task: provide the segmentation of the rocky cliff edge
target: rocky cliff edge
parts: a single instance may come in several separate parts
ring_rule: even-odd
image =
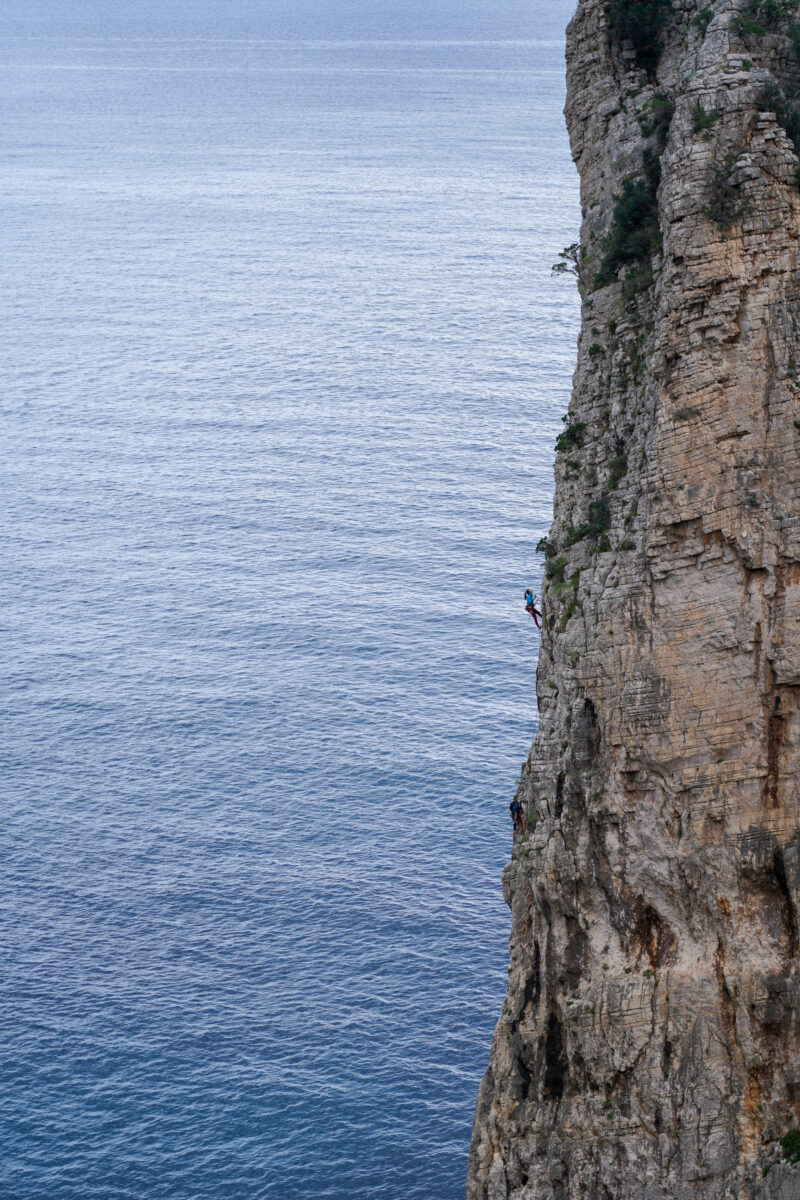
[[[800,894],[800,114],[800,15],[791,0],[729,0],[712,8],[666,0],[582,0],[568,31],[568,128],[581,182],[581,239],[563,261],[578,277],[584,311],[572,400],[557,447],[555,518],[545,549],[544,626],[537,679],[539,728],[517,792],[526,816],[503,880],[513,917],[508,988],[477,1105],[467,1184],[467,1200],[788,1200],[800,1194]]]

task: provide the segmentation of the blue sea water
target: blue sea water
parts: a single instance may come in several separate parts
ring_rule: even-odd
[[[551,521],[553,442],[567,404],[578,319],[575,291],[548,268],[578,230],[577,189],[563,125],[563,34],[572,0],[493,0],[199,4],[8,2],[2,14],[2,439],[0,954],[0,1195],[5,1200],[454,1200],[462,1195],[470,1122],[504,988],[508,923],[499,884],[510,841],[507,803],[535,726],[536,631],[522,609],[522,589],[540,578],[535,544]]]

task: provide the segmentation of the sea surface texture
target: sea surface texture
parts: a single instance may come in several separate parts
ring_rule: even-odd
[[[577,190],[562,118],[564,0],[357,4],[27,4],[14,0],[2,11],[2,440],[0,951],[0,1195],[9,1200],[455,1200],[462,1195],[473,1106],[504,989],[508,922],[499,880],[510,846],[508,803],[535,725],[537,636],[521,597],[542,571],[534,546],[551,522],[553,442],[567,404],[578,323],[576,289],[549,266],[578,230]]]

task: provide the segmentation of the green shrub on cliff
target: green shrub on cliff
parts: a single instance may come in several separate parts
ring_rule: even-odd
[[[566,558],[563,556],[559,556],[554,559],[549,560],[546,566],[545,574],[548,579],[555,584],[564,582],[564,572],[566,564]]]
[[[588,521],[578,527],[570,529],[567,534],[566,543],[569,547],[585,539],[589,540],[600,550],[608,549],[609,543],[607,534],[611,526],[611,514],[607,497],[604,493],[590,502],[588,508]]]
[[[781,1138],[780,1141],[784,1161],[791,1163],[800,1163],[800,1129],[793,1129]]]
[[[646,72],[651,79],[654,75],[660,54],[660,40],[662,31],[673,13],[672,0],[610,0],[607,8],[610,42],[620,48],[627,42],[633,49],[638,66]]]
[[[743,197],[739,183],[736,178],[736,163],[738,156],[737,151],[729,151],[721,161],[712,163],[712,173],[709,194],[709,201],[704,210],[705,214],[723,229],[727,229],[736,221],[748,212],[751,207],[750,202]]]
[[[708,131],[719,118],[721,114],[719,110],[715,109],[709,111],[705,110],[702,104],[698,102],[692,109],[693,128],[693,132],[696,133]]]
[[[787,134],[793,145],[796,154],[800,159],[800,113],[795,106],[797,101],[790,100],[774,80],[768,84],[762,89],[757,102],[762,111],[771,111]],[[797,25],[798,37],[800,42],[800,24]]]
[[[607,485],[608,490],[614,490],[618,485],[627,472],[628,468],[627,457],[622,450],[612,458],[609,463],[609,477]]]
[[[763,36],[769,32],[778,31],[783,23],[793,18],[796,13],[798,5],[797,0],[748,0],[741,14],[732,20],[732,28],[742,36]]]
[[[705,35],[707,28],[713,17],[713,10],[705,7],[695,14],[690,23],[694,27],[700,29],[702,35]]]
[[[594,282],[595,289],[614,282],[623,266],[629,268],[629,294],[652,281],[651,259],[660,252],[662,244],[658,215],[657,191],[661,175],[660,162],[652,152],[646,151],[643,157],[644,173],[640,176],[629,176],[623,180],[622,189],[615,200],[610,228],[601,244],[603,254]]]
[[[655,136],[657,151],[660,156],[666,146],[669,128],[674,114],[674,103],[664,92],[657,92],[647,101],[637,113],[637,120],[645,138]]]
[[[586,255],[579,242],[575,242],[564,248],[558,255],[560,261],[552,265],[551,270],[552,275],[572,274],[579,279],[580,273],[580,261]]]
[[[586,428],[586,423],[578,421],[569,421],[569,416],[565,415],[562,419],[565,425],[564,430],[557,436],[555,446],[557,452],[562,453],[573,447],[578,447],[582,444],[584,432]]]

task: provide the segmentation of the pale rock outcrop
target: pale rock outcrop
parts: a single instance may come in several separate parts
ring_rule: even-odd
[[[800,73],[785,27],[748,37],[737,19],[743,0],[706,9],[676,4],[654,78],[638,67],[634,51],[609,37],[607,8],[598,0],[581,0],[568,34],[568,127],[581,180],[583,324],[571,407],[556,465],[556,498],[544,589],[545,624],[538,670],[539,728],[518,792],[527,816],[503,879],[513,916],[508,989],[477,1106],[467,1186],[467,1200],[799,1200],[800,1166],[787,1163],[779,1140],[800,1123],[800,195],[796,152],[775,111],[774,86],[788,90]],[[663,250],[651,262],[618,269],[619,281],[596,286],[623,178],[644,175],[660,162],[656,205]]]

